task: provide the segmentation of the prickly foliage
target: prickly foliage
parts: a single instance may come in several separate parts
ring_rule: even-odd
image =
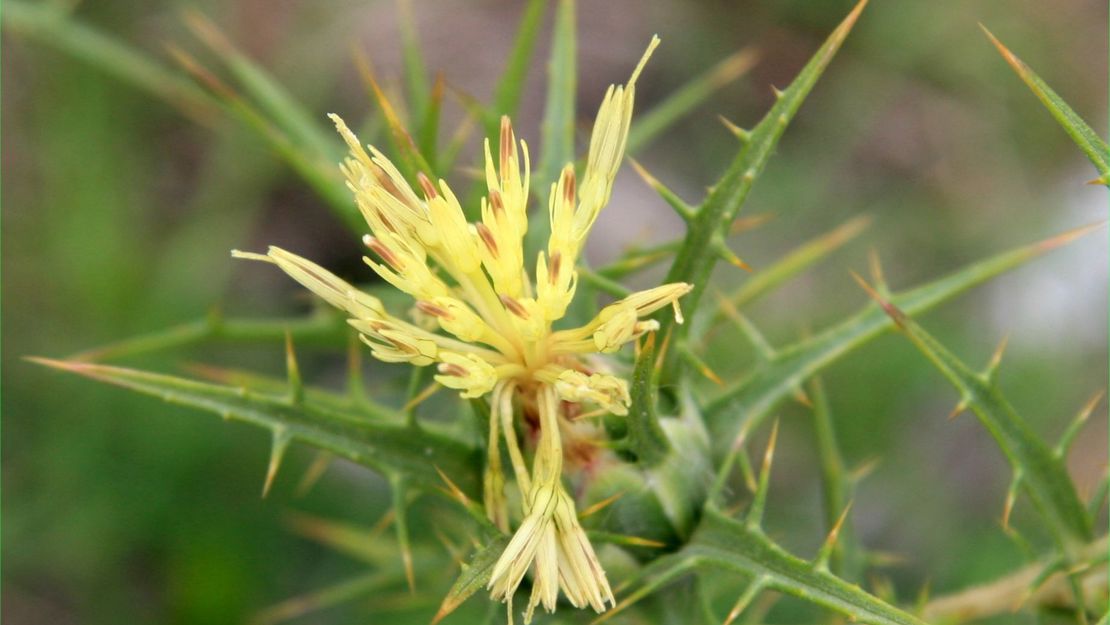
[[[616,462],[586,484],[581,516],[591,539],[627,551],[634,563],[619,591],[620,603],[598,621],[639,609],[648,597],[690,587],[705,594],[699,573],[731,573],[734,602],[725,623],[748,614],[762,597],[781,592],[857,622],[884,625],[963,622],[1067,594],[1076,620],[1106,622],[1105,595],[1083,593],[1089,580],[1105,574],[1105,539],[1091,528],[1107,491],[1104,479],[1087,511],[1065,469],[1064,454],[1098,398],[1084,409],[1056,447],[1048,444],[1019,417],[991,374],[972,371],[911,318],[1092,230],[1080,229],[987,258],[919,286],[891,294],[876,274],[875,304],[790,345],[775,347],[744,313],[748,306],[860,234],[869,221],[862,216],[756,270],[737,292],[719,297],[716,310],[705,311],[711,273],[720,258],[749,269],[726,244],[749,193],[772,158],[775,147],[856,24],[867,3],[861,0],[750,130],[724,120],[740,143],[735,157],[701,203],[689,204],[635,161],[631,165],[688,226],[682,238],[649,250],[633,250],[606,268],[582,270],[582,292],[628,293],[618,279],[669,261],[668,280],[696,285],[682,307],[694,323],[679,325],[660,315],[660,329],[641,340],[630,369],[632,399],[628,417],[604,419]],[[66,360],[34,359],[40,364],[267,429],[273,446],[262,489],[270,493],[292,443],[322,451],[313,468],[342,457],[388,477],[394,505],[370,531],[298,516],[294,530],[375,567],[375,571],[279,604],[259,614],[259,622],[280,622],[343,602],[362,599],[404,580],[413,589],[444,568],[438,554],[446,550],[461,569],[433,617],[442,621],[485,587],[509,537],[488,520],[483,505],[483,443],[489,427],[489,406],[481,399],[459,407],[456,424],[424,423],[417,408],[435,389],[421,369],[411,376],[404,402],[389,407],[365,397],[357,343],[340,317],[326,312],[284,320],[228,319],[218,315],[78,354]],[[867,553],[851,530],[850,496],[856,477],[843,465],[823,388],[813,376],[891,329],[900,329],[955,387],[962,407],[972,410],[994,437],[1015,475],[1003,521],[1021,493],[1027,495],[1053,541],[1035,562],[988,585],[910,606],[897,598],[855,585],[867,566]],[[229,84],[182,49],[171,45],[178,72],[47,6],[11,0],[4,6],[3,26],[82,58],[200,120],[224,115],[250,129],[358,233],[364,227],[332,164],[342,148],[286,90],[199,13],[187,13],[186,22],[235,83]],[[575,1],[530,0],[490,105],[464,96],[468,119],[489,131],[519,107],[543,18],[555,14],[536,194],[544,201],[548,185],[575,153],[576,56]],[[757,476],[746,449],[755,432],[784,400],[793,397],[812,405],[824,487],[828,537],[811,560],[792,555],[763,528],[777,424]],[[438,138],[444,86],[428,78],[412,16],[405,9],[402,24],[407,106],[385,90],[364,55],[355,61],[376,110],[374,115],[406,178],[447,175],[464,144],[465,127],[445,146]],[[287,379],[211,367],[193,367],[207,382],[102,363],[213,342],[287,345]],[[755,53],[744,48],[633,121],[629,150],[648,143],[723,85],[742,76],[753,63]],[[1048,85],[988,33],[1005,58],[1096,167],[1104,185],[1110,173],[1106,144]],[[719,380],[699,355],[724,323],[732,323],[747,339],[756,364],[737,379]],[[294,343],[350,353],[346,394],[307,384],[291,348]],[[433,493],[446,522],[434,550],[409,529],[415,499]],[[709,396],[687,371],[692,368],[723,387]],[[752,493],[738,498],[731,487],[738,469]],[[539,249],[547,233],[529,230],[529,248]],[[398,548],[379,536],[392,523]]]

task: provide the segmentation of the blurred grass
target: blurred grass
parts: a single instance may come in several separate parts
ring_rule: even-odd
[[[226,250],[278,239],[362,279],[355,244],[317,197],[252,134],[227,119],[200,128],[161,101],[5,27],[3,45],[3,328],[3,616],[13,622],[240,623],[265,606],[366,571],[363,567],[294,536],[281,525],[282,511],[291,507],[370,525],[388,502],[383,484],[366,473],[337,468],[304,501],[293,498],[293,486],[309,455],[295,451],[269,500],[258,500],[269,440],[258,432],[181,412],[152,400],[52,376],[19,360],[29,354],[56,356],[200,317],[215,304],[259,314],[290,306],[295,290],[283,282],[245,283]],[[757,303],[749,314],[780,345],[856,309],[864,301],[845,268],[863,269],[868,245],[881,250],[893,288],[934,278],[977,257],[1105,216],[1105,190],[1083,187],[1093,170],[982,36],[975,24],[985,22],[1103,135],[1106,130],[1105,4],[1086,0],[946,5],[894,0],[872,9],[782,142],[750,200],[749,213],[774,212],[773,222],[739,237],[732,248],[757,267],[862,212],[875,217],[867,232],[788,288]],[[859,487],[856,532],[868,548],[897,551],[905,561],[889,572],[902,595],[910,597],[929,576],[938,592],[1011,567],[1021,554],[996,528],[1008,477],[1003,460],[973,420],[943,421],[957,397],[902,339],[881,339],[826,373],[825,386],[849,467],[880,456],[879,469]],[[691,200],[722,170],[735,140],[714,118],[719,113],[748,127],[772,101],[768,84],[782,86],[850,3],[778,0],[758,3],[658,3],[644,11],[579,3],[577,112],[590,116],[607,82],[620,79],[653,31],[665,40],[639,87],[640,112],[740,48],[753,44],[761,59],[749,74],[644,149],[642,160],[655,175]],[[1106,378],[1105,274],[1082,273],[1105,263],[1105,237],[1085,242],[928,315],[929,330],[971,362],[985,362],[999,337],[1017,327],[1000,374],[1003,390],[1037,431],[1054,434]],[[362,38],[387,86],[405,76],[394,3],[291,3],[268,9],[255,3],[198,3],[246,53],[275,74],[323,128],[323,113],[371,110],[348,56],[347,42]],[[485,95],[456,76],[499,76],[512,41],[490,37],[515,25],[522,9],[505,2],[466,7],[479,17],[446,26],[432,3],[415,1],[412,10],[430,75],[443,68],[450,86]],[[820,536],[819,499],[805,409],[787,406],[767,515],[787,546],[813,550]],[[76,4],[75,18],[167,62],[161,44],[190,42],[174,3],[109,0]],[[549,32],[543,29],[515,128],[537,148]],[[626,172],[605,220],[634,219],[639,181]],[[1082,485],[1105,464],[1105,446],[1080,445],[1073,467]],[[214,360],[227,350],[194,350],[142,363],[173,372],[182,360]],[[280,350],[255,349],[244,358],[280,371]],[[423,622],[434,606],[389,612],[390,621]],[[743,282],[740,273],[719,267],[716,278],[726,293]],[[325,623],[364,615],[362,604],[324,613]],[[771,619],[796,623],[812,616],[785,605]],[[335,363],[308,359],[318,377],[331,378]],[[461,116],[448,97],[443,128]],[[975,567],[956,567],[950,553]]]

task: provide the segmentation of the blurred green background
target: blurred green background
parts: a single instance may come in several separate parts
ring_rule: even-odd
[[[60,356],[201,317],[213,308],[264,317],[304,310],[305,298],[282,276],[230,261],[227,250],[280,243],[348,276],[360,278],[359,246],[313,191],[252,134],[223,116],[199,125],[164,102],[59,49],[58,42],[22,31],[5,14],[2,51],[3,277],[3,619],[9,623],[241,623],[271,604],[359,573],[363,566],[288,531],[291,509],[370,526],[388,505],[383,481],[356,467],[335,465],[307,497],[294,491],[311,454],[297,449],[268,500],[259,497],[269,440],[263,432],[44,370],[20,359],[28,355]],[[745,209],[775,218],[734,242],[738,254],[756,268],[858,214],[871,215],[872,227],[832,259],[749,311],[774,342],[782,343],[841,318],[866,302],[847,270],[865,270],[868,247],[878,249],[893,288],[915,285],[985,256],[1105,218],[1106,190],[1084,184],[1095,172],[985,39],[976,24],[985,23],[1102,133],[1106,131],[1107,4],[1097,0],[938,3],[922,0],[875,1],[793,124]],[[1008,476],[1001,454],[974,418],[944,419],[957,398],[945,381],[901,338],[888,335],[827,372],[825,382],[850,464],[880,461],[857,495],[855,516],[864,545],[899,556],[889,573],[904,600],[929,579],[935,591],[952,590],[1011,569],[1023,554],[997,527]],[[722,58],[748,44],[759,50],[759,64],[636,155],[655,175],[692,201],[718,176],[736,147],[716,115],[750,126],[771,103],[770,85],[784,86],[851,6],[841,1],[686,2],[580,2],[578,107],[585,131],[608,83],[622,81],[653,32],[664,39],[639,86],[637,109],[643,110]],[[985,362],[1002,336],[1012,337],[1000,378],[1013,403],[1038,431],[1053,438],[1107,377],[1107,237],[1103,230],[930,313],[923,324],[969,362]],[[359,121],[372,110],[350,58],[352,44],[365,50],[388,85],[401,75],[397,7],[394,2],[295,1],[188,2],[97,0],[46,3],[172,67],[165,44],[201,50],[182,22],[182,8],[198,8],[282,82],[325,125],[328,111]],[[487,100],[520,19],[518,2],[413,0],[413,13],[428,64],[458,90]],[[767,523],[787,546],[809,554],[821,536],[814,452],[804,409],[786,406]],[[595,262],[613,258],[624,246],[667,237],[675,226],[659,199],[626,167],[589,248]],[[411,600],[400,586],[302,622],[426,622],[439,598]],[[1106,465],[1106,419],[1096,417],[1077,444],[1070,465],[1081,490],[1092,486]],[[516,129],[538,147],[548,38],[544,31]],[[203,345],[128,363],[169,372],[194,362],[228,362],[231,347]],[[726,378],[739,376],[736,336],[724,335],[706,358]],[[276,344],[233,357],[276,372],[282,365]],[[335,362],[308,349],[305,366],[318,381],[334,374]],[[743,281],[741,272],[721,266],[715,276],[722,290]],[[457,100],[447,99],[446,128],[463,117]]]

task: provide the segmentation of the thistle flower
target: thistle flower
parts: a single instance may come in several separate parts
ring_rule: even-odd
[[[488,517],[505,532],[510,529],[498,439],[504,436],[522,502],[523,520],[494,569],[489,584],[492,597],[509,603],[527,571],[533,569],[532,593],[524,619],[528,623],[537,604],[553,612],[560,588],[572,605],[601,611],[616,603],[599,561],[576,516],[574,502],[562,484],[562,437],[569,405],[589,404],[618,415],[628,414],[629,392],[626,380],[588,367],[582,357],[594,353],[611,353],[659,325],[645,316],[670,305],[681,322],[677,301],[693,287],[684,283],[669,284],[633,294],[602,309],[594,319],[579,328],[554,331],[551,325],[564,316],[579,282],[575,266],[590,228],[609,199],[628,136],[637,78],[659,39],[654,38],[625,86],[610,85],[596,118],[583,177],[578,181],[573,164],[567,164],[550,190],[548,205],[551,233],[546,251],[537,256],[534,282],[526,271],[522,241],[527,229],[530,168],[527,144],[516,139],[508,117],[502,117],[496,162],[488,139],[485,143],[485,176],[489,194],[481,201],[481,221],[468,224],[458,200],[444,181],[433,182],[424,173],[418,174],[419,196],[389,159],[371,145],[368,153],[340,117],[330,115],[351,153],[340,168],[371,231],[363,240],[374,255],[363,259],[382,279],[413,297],[420,313],[435,320],[444,333],[433,332],[388,313],[381,302],[308,260],[274,246],[265,255],[233,251],[233,256],[271,262],[314,293],[351,315],[350,322],[378,360],[436,367],[435,380],[469,398],[490,396],[490,433],[484,499]],[[514,426],[514,398],[520,406],[534,406],[539,416],[539,440],[529,470]]]

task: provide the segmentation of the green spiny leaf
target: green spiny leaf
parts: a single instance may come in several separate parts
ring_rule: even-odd
[[[815,264],[857,236],[870,225],[871,219],[867,216],[857,216],[834,229],[791,250],[778,261],[753,273],[735,292],[727,297],[736,309],[742,309]],[[718,311],[718,320],[724,312]]]
[[[660,196],[684,221],[689,222],[696,216],[696,209],[684,201],[679,196],[646,170],[636,159],[628,158],[631,164],[636,172],[644,181],[650,187],[657,192]]]
[[[243,421],[271,430],[284,428],[292,440],[325,450],[388,475],[399,473],[405,475],[414,485],[435,489],[441,484],[436,466],[448,473],[466,493],[477,493],[480,482],[478,454],[474,449],[458,441],[422,428],[368,422],[364,419],[305,401],[302,405],[291,405],[286,397],[251,392],[246,389],[204,383],[183,378],[118,367],[71,361],[32,359],[37,363],[160,398],[168,402],[210,411],[229,419]]]
[[[432,621],[432,625],[436,624],[458,607],[476,592],[484,588],[489,581],[495,565],[501,554],[508,545],[511,537],[504,535],[499,535],[492,539],[483,547],[476,552],[449,591]]]
[[[262,498],[267,497],[275,479],[285,454],[293,438],[285,427],[280,426],[272,429],[272,435],[271,452],[264,483],[262,491]]]
[[[1110,149],[1102,138],[1053,90],[1034,72],[1005,46],[985,27],[981,27],[986,35],[996,47],[1006,61],[1033,92],[1076,144],[1087,156],[1100,174],[1099,184],[1110,185]]]
[[[69,360],[92,361],[113,360],[176,349],[208,341],[224,341],[250,343],[273,343],[283,340],[287,335],[303,344],[336,346],[352,333],[341,315],[332,310],[320,308],[318,313],[303,317],[284,319],[225,319],[217,313],[163,330],[152,332],[81,352],[70,356]]]
[[[373,422],[398,425],[406,422],[402,413],[377,403],[365,397],[356,397],[306,385],[304,389],[304,401],[334,411]],[[287,379],[242,370],[219,367],[203,364],[189,364],[186,369],[204,380],[225,386],[249,389],[253,391],[275,396],[284,396],[288,398],[289,384]]]
[[[340,144],[331,132],[325,132],[320,123],[263,68],[237,49],[218,27],[196,9],[186,11],[185,18],[187,24],[203,43],[214,51],[244,88],[247,94],[257,102],[262,111],[284,131],[297,146],[328,167],[332,167],[340,154]]]
[[[777,350],[774,357],[705,405],[705,418],[714,439],[724,446],[743,437],[756,426],[784,399],[791,396],[796,388],[815,373],[890,329],[894,324],[878,306],[872,305],[862,311],[814,336]],[[940,279],[895,295],[890,298],[895,305],[912,315],[921,313],[973,287],[1042,255],[1102,226],[1097,224],[1075,230],[980,261]]]
[[[1079,432],[1087,422],[1090,416],[1101,400],[1105,392],[1101,390],[1093,395],[1074,418],[1060,438],[1054,450],[1055,454],[1062,459],[1065,458],[1072,443]]]
[[[150,56],[75,20],[71,19],[62,11],[45,3],[11,0],[5,3],[2,15],[4,27],[47,45],[55,47],[83,62],[87,63],[161,99],[187,115],[202,122],[213,119],[218,113],[218,104],[205,92],[173,72],[151,60]]]
[[[1028,426],[1002,394],[997,385],[986,375],[975,373],[905,313],[861,282],[886,313],[909,339],[953,385],[994,438],[1015,471],[1021,473],[1021,483],[1051,531],[1068,555],[1073,544],[1090,540],[1092,536],[1090,521],[1064,465],[1048,446]]]
[[[692,540],[676,555],[694,560],[698,569],[717,568],[744,574],[756,580],[763,580],[766,588],[776,590],[828,608],[846,616],[853,621],[878,625],[924,625],[921,620],[843,580],[788,553],[757,530],[727,517],[713,508],[709,508]]]
[[[684,298],[683,305],[693,317],[717,258],[713,240],[724,235],[724,230],[732,223],[790,121],[842,44],[868,0],[861,0],[850,14],[834,31],[786,90],[780,96],[767,114],[752,131],[750,141],[745,144],[698,210],[696,218],[690,223],[684,243],[678,252],[665,281],[670,282],[686,282],[694,285],[694,290]],[[680,361],[673,351],[664,363],[663,381],[674,381]],[[676,327],[675,340],[684,340],[690,326]],[[667,316],[659,316],[665,330],[674,323]]]
[[[327,202],[330,208],[353,229],[357,229],[362,221],[355,206],[355,202],[341,181],[337,167],[305,154],[283,129],[276,125],[255,106],[218,78],[191,55],[171,43],[167,48],[172,57],[196,80],[210,90],[229,115],[238,120],[257,134]]]

